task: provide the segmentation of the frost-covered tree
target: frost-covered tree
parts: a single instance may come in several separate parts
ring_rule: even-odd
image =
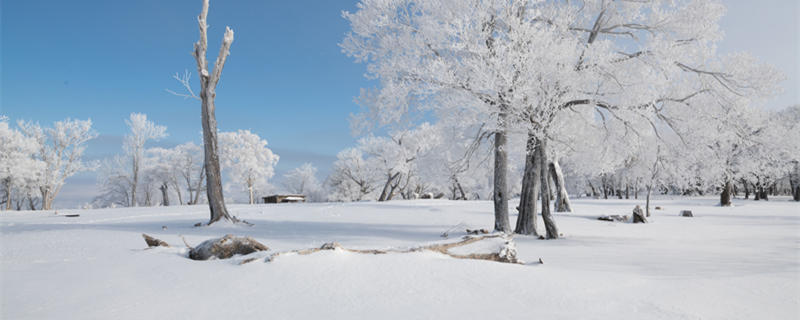
[[[5,210],[12,210],[12,198],[17,194],[17,201],[24,201],[26,197],[32,201],[37,197],[30,191],[37,191],[38,186],[44,166],[43,162],[35,158],[36,153],[40,148],[38,141],[9,126],[8,118],[0,115],[0,186],[4,192],[4,197],[0,199],[0,203],[4,203]]]
[[[174,170],[179,176],[179,180],[182,181],[182,186],[180,183],[176,184],[175,189],[180,203],[197,204],[202,193],[205,180],[205,172],[203,164],[203,149],[192,142],[189,142],[176,146],[173,150],[171,161]],[[187,190],[187,197],[184,202],[181,190]]]
[[[331,174],[328,179],[327,184],[330,186],[331,192],[329,196],[333,201],[358,201],[363,200],[369,195],[375,191],[377,183],[376,179],[377,175],[376,169],[372,166],[368,165],[361,150],[357,148],[349,148],[337,153],[337,159],[333,165]]]
[[[304,164],[287,172],[284,176],[283,184],[289,193],[302,194],[307,196],[308,201],[313,202],[325,201],[322,185],[316,177],[317,169],[311,163],[304,163]]]
[[[133,198],[131,194],[132,177],[130,170],[129,158],[121,155],[116,155],[103,161],[100,166],[97,178],[97,184],[100,190],[100,194],[93,199],[92,204],[93,207],[115,207],[119,206],[128,207],[133,206],[132,201]]]
[[[234,184],[242,187],[248,194],[250,204],[254,204],[256,199],[255,194],[259,187],[262,189],[269,185],[267,181],[274,175],[274,167],[279,160],[279,156],[273,153],[267,146],[267,141],[261,138],[248,130],[239,130],[236,132],[224,132],[219,134],[219,149],[222,166],[225,170],[230,172],[230,177]]]
[[[129,117],[125,122],[129,129],[129,133],[124,137],[123,144],[125,155],[129,160],[130,166],[130,190],[129,194],[131,198],[129,203],[133,206],[138,206],[137,192],[139,188],[140,174],[145,156],[145,144],[149,141],[157,141],[167,136],[166,127],[158,125],[147,119],[147,115],[139,113],[131,113]]]
[[[92,120],[81,120],[67,119],[55,122],[51,128],[43,128],[37,123],[19,121],[19,127],[26,136],[36,141],[37,151],[36,158],[44,163],[39,176],[38,183],[43,210],[50,210],[54,201],[64,184],[66,179],[80,172],[96,169],[96,164],[84,162],[82,157],[89,141],[97,136],[92,127]]]

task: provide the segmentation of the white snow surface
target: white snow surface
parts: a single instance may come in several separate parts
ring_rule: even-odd
[[[432,252],[397,253],[374,255],[335,250],[305,255],[283,255],[268,263],[263,258],[244,265],[235,264],[243,259],[190,261],[179,234],[192,245],[226,234],[254,237],[271,248],[270,252],[309,248],[336,240],[345,248],[368,249],[407,248],[444,241],[458,241],[468,229],[490,228],[493,222],[492,202],[431,200],[308,204],[229,205],[231,213],[256,225],[251,227],[227,224],[196,228],[191,225],[209,219],[206,206],[80,210],[33,212],[0,212],[0,319],[474,319],[478,318],[611,319],[800,319],[800,204],[775,197],[768,202],[737,200],[732,208],[715,207],[716,197],[654,201],[666,210],[655,211],[650,224],[630,224],[595,220],[599,215],[628,214],[642,200],[572,200],[575,212],[555,214],[562,240],[541,240],[524,236],[513,237],[522,265],[458,259]],[[174,247],[147,249],[141,232],[162,239]],[[678,217],[679,210],[693,210],[694,218]],[[461,222],[446,240],[439,235]],[[81,214],[75,219],[64,214]]]

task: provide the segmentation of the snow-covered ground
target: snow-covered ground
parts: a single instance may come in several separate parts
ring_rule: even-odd
[[[309,255],[286,255],[266,264],[261,260],[240,266],[228,260],[198,262],[187,259],[180,235],[193,245],[224,234],[249,235],[270,247],[272,252],[315,247],[334,240],[348,248],[407,248],[445,240],[439,236],[451,227],[449,242],[464,236],[464,229],[489,228],[492,224],[491,202],[427,200],[386,202],[229,206],[234,214],[256,224],[252,227],[233,225],[193,228],[194,223],[207,220],[207,207],[197,206],[46,212],[0,212],[0,319],[198,319],[298,319],[321,318],[352,319],[530,318],[561,319],[800,319],[800,205],[782,197],[760,202],[738,200],[732,208],[716,207],[714,198],[655,201],[665,210],[657,211],[647,225],[605,222],[594,219],[603,214],[628,214],[641,200],[574,200],[575,212],[556,216],[563,239],[547,241],[515,236],[519,256],[527,265],[457,259],[431,252],[370,255],[339,251],[326,251]],[[167,241],[174,247],[144,250],[143,232]],[[693,210],[695,218],[678,217],[681,209]],[[81,214],[75,219],[63,214]]]

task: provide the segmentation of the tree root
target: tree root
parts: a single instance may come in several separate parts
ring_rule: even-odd
[[[318,248],[313,248],[274,253],[265,259],[265,262],[273,262],[278,256],[290,254],[307,255],[322,251],[333,250],[339,250],[362,254],[369,254],[406,253],[428,251],[437,252],[454,258],[461,259],[484,260],[506,263],[521,264],[525,263],[516,258],[516,250],[514,242],[511,238],[506,238],[505,244],[498,252],[486,253],[457,254],[449,252],[450,249],[467,245],[490,238],[504,237],[501,235],[488,235],[486,236],[473,237],[467,236],[462,240],[458,242],[415,247],[410,249],[388,249],[384,250],[372,249],[348,249],[335,242],[327,243]]]

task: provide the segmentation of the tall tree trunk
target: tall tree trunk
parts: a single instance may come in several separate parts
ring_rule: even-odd
[[[248,186],[249,200],[249,204],[255,204],[254,189],[252,185],[250,185]]]
[[[626,184],[625,187],[625,199],[629,199],[630,188],[629,184]]]
[[[507,134],[505,129],[501,129],[494,133],[494,186],[493,195],[495,222],[494,231],[507,233],[511,232],[508,214],[507,173],[507,167],[508,163],[507,154]],[[507,116],[501,113],[501,126]]]
[[[650,200],[652,188],[652,186],[648,184],[646,188],[647,188],[646,203],[646,217],[650,217]]]
[[[198,18],[198,25],[200,33],[200,39],[194,46],[194,56],[197,62],[201,86],[200,97],[202,104],[201,113],[202,119],[204,150],[204,160],[207,186],[206,190],[210,212],[209,225],[221,220],[238,221],[230,216],[225,205],[221,181],[221,173],[218,152],[217,125],[215,114],[215,90],[219,80],[234,37],[233,31],[227,27],[224,35],[222,44],[214,66],[213,74],[209,73],[206,60],[207,44],[207,25],[206,20],[208,12],[209,0],[204,0],[201,13]]]
[[[52,204],[50,195],[50,191],[49,187],[45,186],[44,187],[40,187],[40,191],[42,195],[42,210],[51,210],[52,208]]]
[[[458,180],[457,178],[454,178],[457,189],[459,191],[460,197],[458,200],[467,200],[467,198],[462,186]]]
[[[796,184],[793,190],[793,200],[796,201],[800,201],[800,184],[797,185]]]
[[[6,195],[6,205],[5,210],[7,211],[11,209],[12,197],[11,182],[11,178],[6,178],[4,182],[4,184]]]
[[[720,205],[723,206],[731,206],[732,204],[731,199],[731,195],[733,191],[733,185],[732,181],[728,180],[726,180],[720,197]]]
[[[555,188],[556,199],[555,204],[555,212],[572,212],[568,193],[566,189],[565,180],[563,176],[563,173],[557,159],[553,159],[553,160],[549,165],[550,172],[552,176],[552,181],[554,182]]]
[[[184,203],[182,197],[182,193],[180,189],[181,189],[177,182],[173,184],[173,186],[174,188],[178,197],[179,203],[180,205],[184,205]]]
[[[162,206],[169,206],[168,185],[166,182],[162,184],[159,189],[161,190],[162,196]]]
[[[520,196],[519,213],[514,233],[521,234],[538,236],[537,227],[537,198],[540,191],[540,170],[538,158],[538,154],[539,150],[538,141],[533,135],[529,134],[527,145],[525,166],[522,184],[522,190]]]
[[[539,145],[539,160],[540,166],[541,188],[541,194],[542,216],[546,231],[546,239],[556,239],[559,237],[556,225],[550,209],[550,187],[548,183],[548,164],[546,148],[546,139],[541,139]]]
[[[135,153],[132,159],[132,169],[133,173],[131,189],[131,201],[130,203],[132,207],[137,207],[138,203],[136,197],[138,186],[138,178],[139,168],[138,157]]]
[[[747,181],[745,179],[741,179],[743,186],[745,194],[745,199],[749,199],[750,193],[750,189],[749,189]]]

